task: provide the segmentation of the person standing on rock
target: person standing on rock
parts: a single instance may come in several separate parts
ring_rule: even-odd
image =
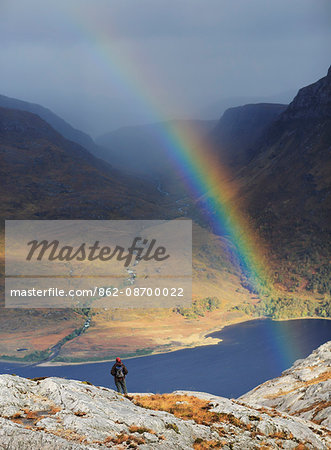
[[[115,376],[114,377],[115,384],[118,392],[126,395],[127,393],[126,383],[125,378],[128,372],[128,370],[119,357],[118,358],[117,356],[116,361],[111,370],[111,375]]]

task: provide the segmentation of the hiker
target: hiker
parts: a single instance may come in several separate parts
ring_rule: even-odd
[[[115,376],[114,377],[115,384],[118,392],[121,393],[121,389],[125,395],[127,394],[127,390],[126,386],[125,377],[127,375],[128,371],[127,369],[119,357],[118,358],[117,356],[116,361],[111,370],[111,375]]]

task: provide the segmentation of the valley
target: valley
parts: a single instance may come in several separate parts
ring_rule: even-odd
[[[154,153],[151,167],[140,165],[135,174],[132,167],[126,172],[94,156],[77,143],[66,139],[36,114],[23,110],[0,108],[1,214],[2,219],[193,219],[193,302],[191,307],[165,310],[88,310],[89,328],[83,333],[76,332],[84,326],[86,318],[82,311],[60,310],[21,311],[4,309],[0,319],[0,358],[34,362],[47,359],[51,353],[59,363],[110,359],[116,354],[134,355],[163,352],[213,343],[206,335],[227,325],[262,317],[285,319],[296,317],[330,317],[330,293],[328,261],[330,228],[327,218],[330,212],[329,175],[327,171],[330,115],[330,70],[326,77],[300,91],[290,106],[265,104],[234,108],[224,115],[216,127],[209,123],[198,123],[200,137],[197,142],[203,152],[205,138],[213,142],[212,147],[217,159],[226,160],[229,167],[226,181],[233,196],[232,201],[242,205],[242,212],[266,245],[261,258],[266,264],[264,284],[254,289],[238,258],[236,247],[227,234],[223,234],[214,229],[214,210],[208,206],[209,191],[197,199],[187,186],[186,175],[178,172],[158,147],[161,124],[130,130],[129,143],[137,139],[140,163]],[[4,274],[3,242],[1,238],[1,270]],[[187,128],[193,125],[186,122],[182,125]],[[126,136],[122,130],[117,137]],[[111,162],[111,151],[106,158]]]
[[[0,449],[7,450],[175,450],[331,450],[331,122],[330,9],[325,0],[265,1],[197,0],[164,1],[0,0]]]

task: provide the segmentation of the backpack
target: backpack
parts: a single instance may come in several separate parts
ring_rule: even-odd
[[[116,375],[116,378],[124,378],[123,366],[116,366],[115,370],[116,372],[115,371]]]

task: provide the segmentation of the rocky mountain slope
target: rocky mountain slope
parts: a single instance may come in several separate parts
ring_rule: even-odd
[[[236,193],[231,200],[241,205],[241,209],[266,245],[266,258],[270,267],[269,284],[274,286],[277,297],[291,296],[291,292],[301,293],[307,297],[320,298],[321,304],[300,305],[293,308],[290,303],[295,303],[295,299],[288,299],[287,304],[282,303],[283,310],[275,303],[272,308],[261,307],[261,314],[284,318],[305,315],[330,315],[330,271],[331,197],[330,193],[331,179],[331,172],[329,168],[331,164],[331,67],[326,76],[309,86],[302,88],[290,104],[263,132],[250,148],[248,161],[241,158],[246,154],[245,147],[238,136],[238,148],[233,156],[234,163],[230,184]],[[208,192],[197,205],[200,217],[210,217],[209,223],[213,223],[213,212],[204,207],[203,203],[208,204]],[[235,160],[237,151],[239,159]],[[274,314],[276,308],[279,315]],[[201,215],[201,209],[205,210]]]
[[[37,115],[44,120],[63,136],[67,139],[77,143],[92,152],[97,151],[97,146],[91,137],[87,134],[74,128],[68,123],[50,110],[38,104],[28,102],[18,99],[0,95],[0,107],[25,111],[30,112]]]
[[[53,378],[29,380],[12,375],[0,375],[0,446],[9,450],[24,449],[104,449],[108,448],[175,449],[196,449],[219,448],[240,450],[261,448],[268,449],[328,449],[331,445],[330,433],[326,425],[320,425],[308,419],[253,402],[251,394],[247,394],[237,401],[199,392],[177,391],[171,394],[156,395],[152,394],[131,394],[126,398],[110,389],[94,386],[86,382]],[[312,374],[311,379],[315,379],[315,388],[326,389],[319,377],[323,366],[325,371],[330,362],[329,358],[331,341],[305,360],[295,364],[287,373],[296,373],[299,366]],[[315,403],[315,397],[306,398],[306,408]],[[256,390],[263,389],[266,384]]]
[[[331,68],[326,76],[312,85],[302,88],[289,106],[271,126],[261,142],[254,150],[255,155],[248,165],[239,172],[236,179],[241,186],[240,193],[248,212],[263,238],[269,243],[271,251],[270,258],[276,269],[276,282],[290,290],[305,289],[322,294],[330,294],[329,271],[331,220],[331,197],[330,193],[331,179],[330,164],[331,150]]]
[[[287,370],[278,378],[268,381],[255,389],[242,396],[240,400],[251,405],[261,405],[273,408],[295,416],[310,420],[331,429],[331,341],[321,346],[305,359],[296,361],[292,368]]]
[[[254,146],[263,133],[279,116],[286,109],[287,105],[268,103],[258,103],[256,104],[248,104],[241,106],[230,108],[225,111],[215,128],[211,132],[210,137],[219,154],[221,162],[229,165],[233,167],[243,166],[251,159]]]

